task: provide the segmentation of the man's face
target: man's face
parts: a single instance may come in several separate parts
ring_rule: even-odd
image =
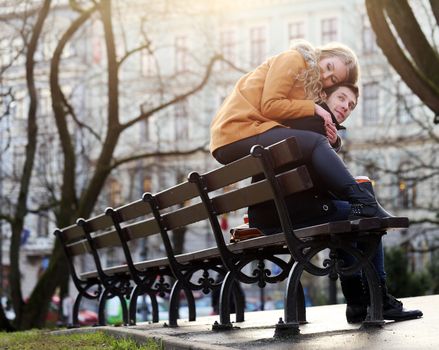
[[[328,97],[326,103],[334,115],[337,121],[340,123],[344,122],[356,106],[357,99],[354,93],[351,89],[347,87],[341,86]]]

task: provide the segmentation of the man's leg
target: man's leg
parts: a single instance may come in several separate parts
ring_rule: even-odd
[[[386,283],[386,275],[384,265],[384,251],[383,246],[381,241],[377,249],[377,251],[372,261],[377,272],[380,278],[382,291],[383,301],[383,318],[386,320],[402,321],[405,320],[415,319],[423,316],[422,311],[418,310],[407,310],[403,307],[403,303],[390,294],[388,291]],[[365,286],[365,292],[368,293],[367,281],[363,278],[363,282]],[[367,299],[369,300],[369,296]]]

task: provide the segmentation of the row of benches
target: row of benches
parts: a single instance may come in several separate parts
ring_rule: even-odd
[[[290,138],[266,148],[255,146],[249,155],[232,163],[203,174],[192,172],[187,181],[155,194],[145,193],[141,199],[118,208],[107,208],[105,213],[89,219],[78,219],[75,225],[56,230],[55,234],[62,243],[70,266],[72,279],[79,292],[73,307],[73,323],[77,326],[79,306],[83,298],[99,299],[99,325],[105,325],[105,305],[108,298],[118,297],[122,304],[124,324],[131,325],[136,323],[137,297],[146,294],[151,298],[153,322],[158,322],[158,310],[157,295],[169,294],[169,326],[177,326],[180,295],[183,290],[188,302],[190,320],[195,320],[196,314],[193,291],[202,291],[206,293],[220,290],[219,322],[215,322],[213,329],[232,329],[230,306],[233,297],[236,311],[236,322],[244,321],[244,297],[237,283],[256,284],[263,288],[266,283],[276,283],[287,280],[284,309],[284,318],[276,326],[276,335],[295,334],[299,332],[299,324],[307,321],[300,278],[304,270],[318,276],[329,275],[334,278],[340,273],[351,274],[361,269],[366,273],[369,284],[371,299],[370,316],[364,325],[379,325],[383,324],[380,285],[370,259],[384,233],[391,227],[407,227],[409,221],[405,218],[393,218],[385,219],[371,218],[354,221],[340,221],[294,230],[284,199],[288,195],[312,188],[312,183],[305,166],[295,166],[302,156],[294,138]],[[258,237],[229,244],[220,228],[219,216],[269,200],[274,200],[284,233]],[[189,243],[187,253],[175,254],[170,235],[173,230],[200,222],[208,222],[216,245],[203,250],[193,251]],[[136,261],[130,249],[130,242],[160,234],[166,253],[165,257],[143,261]],[[120,265],[103,267],[99,252],[105,248],[122,249],[126,263]],[[95,266],[92,271],[76,272],[73,258],[90,253],[93,257]],[[341,249],[356,257],[356,264],[345,267],[336,254]],[[320,266],[313,264],[311,258],[323,250],[330,248],[329,258]],[[363,240],[369,247],[364,251],[357,250],[355,243]],[[255,183],[249,183],[251,178],[264,173],[265,179]],[[250,273],[248,266],[256,266]],[[278,169],[290,169],[279,173]],[[274,264],[277,269],[270,269]]]

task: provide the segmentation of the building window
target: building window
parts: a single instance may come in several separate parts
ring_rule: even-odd
[[[329,18],[325,19],[322,19],[321,24],[321,40],[323,44],[333,41],[335,41],[338,39],[337,20],[336,18]]]
[[[183,101],[178,103],[175,105],[175,129],[174,127],[175,132],[174,139],[177,140],[188,140],[189,138],[189,124],[187,108],[187,101]]]
[[[116,207],[120,205],[122,202],[122,187],[119,181],[115,179],[111,179],[110,182],[110,204],[112,207]]]
[[[145,176],[143,179],[142,188],[144,193],[147,192],[151,192],[152,190],[152,180],[151,176]]]
[[[185,36],[177,36],[175,39],[175,72],[178,73],[186,72],[188,69],[188,56],[187,37]]]
[[[25,151],[24,146],[17,145],[13,145],[13,173],[15,177],[19,177],[22,173],[25,160]]]
[[[416,205],[416,186],[415,184],[411,184],[403,179],[399,179],[398,184],[399,188],[398,189],[398,206],[402,208],[407,209],[414,208]]]
[[[370,125],[377,124],[379,120],[379,84],[376,82],[371,82],[363,85],[363,109],[362,111],[363,125]]]
[[[411,109],[413,101],[413,94],[411,91],[403,81],[399,81],[397,85],[396,96],[396,115],[398,123],[403,123],[401,124],[409,123],[412,119],[411,113]]]
[[[375,34],[368,21],[366,15],[363,19],[362,43],[363,45],[363,54],[368,55],[372,54],[377,53],[378,49],[377,50],[376,38]]]
[[[156,64],[154,55],[150,52],[145,49],[141,51],[141,69],[142,75],[146,77],[150,77],[154,75],[156,71],[156,67],[155,64]]]
[[[290,43],[293,40],[299,39],[303,39],[305,37],[304,28],[304,23],[302,22],[293,22],[288,24],[288,38]]]
[[[397,204],[399,208],[410,209],[416,207],[416,203],[417,191],[416,180],[412,180],[408,178],[413,178],[411,169],[413,169],[413,165],[409,161],[405,161],[400,164],[398,173],[399,173],[397,182],[398,186],[398,194],[397,198],[398,202]]]
[[[266,28],[262,26],[258,27],[250,28],[250,64],[254,67],[259,65],[266,59],[267,51],[267,41]]]
[[[141,140],[147,142],[151,140],[151,116],[147,117],[141,122],[140,135]],[[146,101],[140,105],[140,112],[142,115],[148,113],[153,107],[151,103],[152,102]]]
[[[39,214],[37,220],[37,231],[38,229],[37,235],[40,237],[47,237],[49,234],[49,221],[48,212],[43,212]]]
[[[225,60],[229,61],[233,64],[237,63],[236,62],[236,42],[235,31],[231,30],[225,30],[220,32],[220,49],[223,56]],[[227,69],[229,70],[233,68],[228,64],[222,61],[221,65],[221,69]]]

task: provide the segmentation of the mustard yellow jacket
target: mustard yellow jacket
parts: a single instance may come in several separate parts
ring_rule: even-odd
[[[282,121],[286,120],[314,115],[315,105],[312,100],[305,100],[305,93],[303,83],[297,79],[298,74],[307,66],[303,57],[297,50],[289,50],[269,59],[253,71],[240,78],[232,92],[225,100],[211,123],[211,132],[210,151],[212,152],[223,146],[245,138],[257,135],[277,126],[281,126]]]

